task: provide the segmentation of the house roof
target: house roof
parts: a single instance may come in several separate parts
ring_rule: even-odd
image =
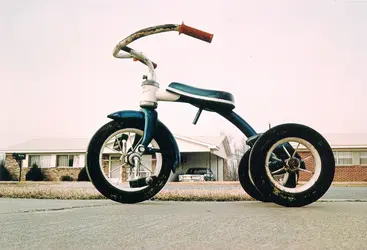
[[[225,135],[219,136],[188,136],[174,135],[177,141],[180,151],[184,152],[186,152],[180,148],[184,145],[180,144],[180,139],[194,143],[205,145],[215,154],[222,157],[226,158],[232,155],[231,147],[230,146],[228,139]],[[221,153],[219,153],[215,152],[220,150],[220,147],[223,147],[225,156]]]
[[[208,143],[213,145],[218,146],[223,142],[225,136],[190,136],[185,138],[190,138],[194,140],[199,142]]]
[[[42,138],[38,139],[34,139],[18,144],[11,146],[3,151],[8,153],[17,152],[21,153],[42,152],[85,152],[90,139],[82,138]]]
[[[228,140],[227,136],[224,135],[220,136],[189,136],[199,141],[206,141],[218,146],[222,144],[228,156],[232,155],[232,152],[230,144]]]
[[[325,134],[323,135],[328,142],[331,146],[333,148],[367,148],[367,133],[351,133],[349,134],[345,133],[341,133],[339,134]]]
[[[5,153],[11,153],[15,152],[22,153],[34,153],[67,152],[79,152],[81,153],[86,152],[90,139],[88,138],[42,138],[38,139],[34,139],[18,144],[11,146],[4,150]],[[188,137],[186,136],[174,135],[178,145],[181,152],[210,151],[216,151],[223,147],[222,143],[225,138],[222,136],[202,136]]]
[[[322,135],[327,141],[333,150],[341,150],[339,149],[346,150],[350,150],[355,151],[353,150],[363,149],[363,150],[367,149],[367,133],[361,133],[359,134],[324,134]],[[299,145],[298,149],[306,150],[306,147],[303,145]],[[294,147],[298,147],[297,143],[291,143]]]

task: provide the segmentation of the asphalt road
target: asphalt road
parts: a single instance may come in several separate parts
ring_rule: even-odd
[[[125,205],[106,200],[89,201],[45,200],[0,199],[0,221],[1,249],[142,249],[298,249],[366,249],[367,241],[367,202],[317,202],[303,208],[286,208],[273,204],[257,202],[165,202],[147,201],[139,204]]]
[[[330,187],[330,188],[326,194],[321,198],[324,199],[337,199],[356,200],[366,200],[367,202],[367,187]]]

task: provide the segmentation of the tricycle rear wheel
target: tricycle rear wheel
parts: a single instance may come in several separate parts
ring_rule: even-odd
[[[250,150],[247,150],[241,159],[240,164],[239,162],[238,170],[239,180],[242,187],[247,194],[254,199],[259,201],[266,202],[271,202],[271,200],[268,196],[264,196],[256,187],[252,181],[249,172],[248,162],[249,163]]]
[[[250,153],[249,163],[251,175],[255,185],[261,193],[268,197],[275,203],[283,206],[294,207],[301,207],[315,202],[325,194],[331,185],[334,177],[335,169],[335,162],[333,153],[329,144],[318,132],[304,125],[289,123],[291,124],[284,124],[273,127],[263,134],[259,138],[255,143]],[[269,164],[272,152],[281,146],[290,157],[283,161],[283,169],[290,173],[300,172],[300,179],[303,178],[302,184],[298,179],[295,187],[288,187],[278,182],[273,178],[272,171]],[[295,153],[286,149],[284,145],[289,143],[294,140],[296,146]],[[295,156],[299,152],[303,152],[304,158]],[[304,147],[298,147],[301,143]]]
[[[245,152],[245,153],[241,159],[238,169],[239,180],[242,187],[247,194],[253,198],[259,201],[266,202],[272,202],[271,195],[267,194],[268,195],[263,195],[256,186],[253,181],[249,167],[249,160],[251,149],[250,149]],[[281,174],[277,176],[279,182],[282,178],[283,184],[287,187],[295,187],[298,177],[298,173],[294,173],[290,174],[286,173],[285,175],[281,175]]]

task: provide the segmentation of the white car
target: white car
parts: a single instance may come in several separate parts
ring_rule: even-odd
[[[187,182],[206,181],[215,181],[215,177],[211,169],[205,168],[190,168],[186,173],[178,176],[179,182]]]

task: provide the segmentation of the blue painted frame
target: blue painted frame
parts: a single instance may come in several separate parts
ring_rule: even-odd
[[[212,112],[214,112],[220,115],[225,118],[234,125],[248,138],[257,135],[256,131],[239,115],[232,110],[229,112],[224,112],[220,109],[216,110],[212,110]],[[157,121],[157,113],[155,109],[153,108],[142,108],[141,110],[144,114],[145,121],[144,134],[143,138],[142,143],[146,148],[148,144],[149,144],[154,134],[154,128]]]
[[[239,129],[247,138],[257,135],[257,133],[254,128],[249,125],[242,117],[232,110],[230,111],[224,111],[220,108],[217,110],[212,110],[209,112],[214,112],[220,115],[226,119]],[[144,134],[141,145],[142,143],[146,148],[151,141],[155,131],[154,132],[155,125],[158,119],[157,111],[153,108],[141,108],[141,110],[144,114],[145,125],[144,130]],[[173,136],[173,140],[175,140],[174,138]]]
[[[155,129],[157,126],[159,129],[162,133],[167,133],[169,139],[166,143],[169,145],[172,150],[170,154],[172,159],[172,172],[175,173],[177,168],[178,168],[181,161],[181,157],[177,143],[173,135],[169,129],[157,118],[157,112],[153,109],[143,108],[139,111],[133,110],[124,110],[115,112],[108,115],[107,117],[114,120],[122,122],[126,119],[131,119],[144,120],[145,123],[144,128],[144,133],[142,143],[146,147],[151,141],[154,135]]]
[[[257,134],[255,130],[240,116],[232,110],[230,111],[232,112],[214,111],[217,113],[228,120],[230,122],[235,126],[248,138],[253,136]]]
[[[155,109],[146,108],[142,108],[142,110],[144,114],[145,121],[144,132],[143,138],[141,144],[144,145],[144,148],[147,148],[153,137],[153,135],[155,131],[154,130],[157,120],[157,113]]]

